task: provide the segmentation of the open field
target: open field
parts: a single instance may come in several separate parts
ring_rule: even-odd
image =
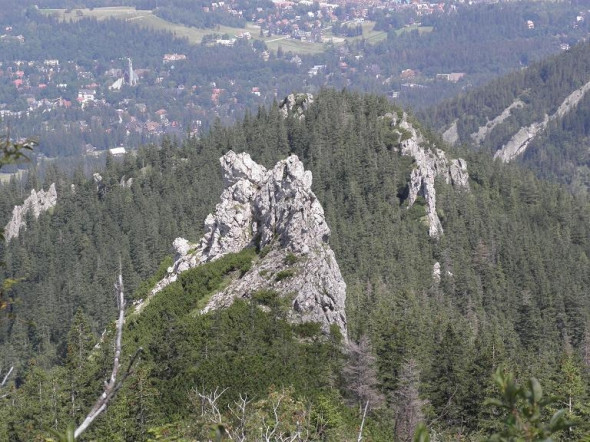
[[[158,31],[165,31],[173,33],[177,38],[186,38],[191,44],[200,44],[205,35],[214,34],[226,34],[234,36],[246,31],[250,32],[254,39],[264,41],[270,50],[277,51],[280,46],[284,52],[291,52],[299,54],[313,54],[325,51],[326,45],[322,43],[316,43],[304,42],[283,36],[259,37],[260,28],[252,23],[248,23],[245,28],[236,28],[220,25],[213,29],[200,29],[170,22],[155,16],[150,10],[137,10],[132,7],[103,7],[105,8],[81,9],[42,9],[41,11],[48,15],[53,15],[64,21],[75,21],[88,16],[100,20],[111,18],[121,19],[146,28]],[[387,38],[387,33],[383,31],[373,31],[374,23],[370,21],[362,22],[363,36],[344,38],[334,37],[333,43],[359,40],[363,39],[372,44],[377,43]],[[421,32],[429,32],[433,28],[423,27],[408,27],[396,31],[400,33],[417,29]],[[329,31],[325,35],[325,41],[330,41],[333,37]]]

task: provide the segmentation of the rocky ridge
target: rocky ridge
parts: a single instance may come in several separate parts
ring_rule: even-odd
[[[31,190],[30,196],[26,198],[22,205],[13,207],[12,217],[4,229],[5,239],[7,242],[14,238],[18,238],[21,227],[26,229],[26,217],[28,213],[32,213],[37,220],[41,213],[48,211],[56,205],[57,201],[57,195],[55,183],[52,183],[47,191],[40,189],[39,191]]]
[[[521,108],[525,105],[523,101],[519,99],[517,99],[505,109],[501,113],[501,114],[489,121],[483,126],[479,127],[477,132],[475,132],[470,135],[472,140],[477,144],[480,145],[490,132],[497,126],[501,124],[512,114],[512,110]]]
[[[280,102],[279,107],[284,117],[286,117],[291,114],[295,116],[300,119],[304,119],[305,115],[304,113],[311,104],[313,103],[314,99],[313,95],[309,93],[291,93]]]
[[[542,121],[535,122],[528,126],[520,128],[518,132],[505,144],[495,153],[494,158],[498,158],[504,162],[508,162],[525,152],[531,142],[539,132],[543,131],[551,121],[561,118],[574,109],[590,89],[590,82],[588,82],[581,87],[575,90],[565,98],[556,111],[550,116],[546,114]]]
[[[174,265],[168,270],[168,275],[158,283],[152,291],[153,295],[175,280],[182,272],[230,253],[238,252],[248,246],[257,247],[262,251],[251,269],[220,292],[213,295],[202,313],[231,305],[236,298],[250,298],[259,290],[272,290],[291,301],[290,319],[296,322],[320,322],[323,331],[328,332],[332,326],[337,326],[346,339],[347,334],[345,308],[346,288],[333,252],[328,243],[330,230],[325,220],[323,208],[311,190],[312,176],[295,154],[279,162],[269,170],[253,161],[247,153],[237,154],[231,150],[220,159],[224,182],[224,189],[214,214],[209,214],[205,220],[205,234],[196,245],[179,237],[173,242],[176,253]]]
[[[391,114],[386,115],[392,120],[392,125],[400,128],[410,135],[400,142],[401,154],[414,158],[416,166],[412,171],[410,177],[408,201],[408,207],[412,207],[418,196],[423,196],[426,202],[425,207],[430,236],[434,238],[440,238],[443,233],[442,225],[436,209],[436,196],[435,181],[437,177],[442,177],[446,183],[458,188],[469,189],[469,178],[466,161],[460,158],[456,159],[448,159],[444,151],[435,147],[428,148],[423,137],[407,120],[405,112],[400,119]]]

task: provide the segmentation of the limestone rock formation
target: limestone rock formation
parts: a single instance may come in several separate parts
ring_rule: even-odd
[[[307,109],[314,101],[313,95],[309,93],[300,93],[294,94],[292,93],[285,98],[279,105],[284,117],[286,117],[290,114],[294,114],[301,119],[306,118],[304,113]]]
[[[14,207],[11,220],[7,224],[4,229],[5,238],[7,242],[14,238],[18,237],[21,228],[26,228],[26,215],[31,212],[35,219],[39,217],[41,213],[45,212],[54,207],[57,202],[57,194],[54,182],[46,192],[42,189],[37,192],[33,188],[29,197],[25,199],[22,205]]]
[[[439,149],[426,147],[422,135],[407,121],[405,113],[399,126],[412,135],[400,143],[401,153],[414,158],[416,166],[411,173],[409,187],[408,203],[410,207],[414,204],[418,196],[423,196],[426,202],[426,215],[428,223],[430,237],[439,238],[443,233],[442,225],[436,210],[436,198],[435,179],[440,176],[449,184],[459,188],[469,189],[469,176],[467,170],[467,163],[462,159],[448,159],[444,151]]]
[[[432,278],[434,283],[437,284],[441,281],[441,266],[439,262],[438,261],[434,263],[432,273]]]
[[[442,137],[445,142],[452,145],[456,144],[459,140],[458,125],[458,120],[455,120],[447,130],[442,133]]]
[[[484,126],[479,127],[477,132],[475,132],[470,135],[472,140],[478,145],[482,143],[483,141],[495,127],[503,123],[511,114],[512,110],[521,108],[526,105],[519,99],[517,99],[505,109],[497,116],[491,120],[487,122]]]
[[[197,245],[179,237],[174,241],[175,261],[168,274],[153,290],[152,295],[176,279],[181,272],[207,262],[215,260],[228,253],[237,252],[249,246],[256,246],[263,250],[252,269],[220,292],[213,295],[203,312],[231,305],[236,298],[249,298],[260,289],[273,290],[290,300],[292,307],[290,318],[294,321],[312,321],[320,323],[324,332],[328,332],[331,325],[336,325],[346,339],[345,292],[346,288],[333,252],[328,243],[330,230],[326,223],[322,207],[311,189],[312,179],[311,172],[306,170],[295,154],[277,163],[273,169],[268,170],[256,163],[245,153],[237,154],[231,151],[220,159],[225,187],[214,214],[208,215],[205,221],[205,233]]]
[[[542,121],[533,122],[531,125],[522,128],[505,144],[495,153],[494,158],[498,158],[504,162],[508,162],[525,152],[529,145],[536,135],[545,129],[551,121],[562,118],[568,113],[572,111],[590,90],[590,81],[575,90],[565,98],[553,115],[545,115]]]

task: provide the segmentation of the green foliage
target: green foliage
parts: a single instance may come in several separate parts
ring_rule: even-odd
[[[75,430],[75,427],[73,423],[69,423],[67,428],[65,432],[66,433],[59,432],[55,430],[50,430],[51,434],[56,437],[56,442],[74,442],[75,440],[74,434]],[[50,439],[51,442],[54,439]]]
[[[295,264],[299,261],[299,259],[296,255],[291,252],[288,252],[286,256],[284,261],[286,265],[291,266]]]
[[[272,245],[268,244],[262,248],[259,252],[259,255],[261,259],[265,257],[271,250],[272,249]]]
[[[141,284],[133,294],[133,299],[146,299],[150,292],[158,282],[166,276],[169,267],[171,267],[173,263],[173,259],[172,256],[166,256],[162,261],[153,276],[146,280],[141,283]]]
[[[424,423],[420,423],[416,429],[413,439],[413,442],[429,442],[430,440],[430,435],[428,429]]]
[[[345,420],[340,410],[341,406],[338,401],[340,399],[332,395],[322,394],[317,397],[317,398],[314,404],[311,417],[314,426],[319,435],[326,437],[332,430],[341,428],[344,424]]]
[[[296,270],[294,269],[285,269],[276,273],[275,278],[276,281],[278,282],[288,278],[292,277],[296,274]]]
[[[494,380],[500,392],[500,397],[486,400],[487,405],[492,405],[499,408],[504,416],[504,428],[489,439],[493,441],[514,441],[521,440],[530,441],[551,440],[551,436],[563,430],[568,430],[572,426],[566,419],[565,410],[556,411],[549,419],[546,415],[547,406],[553,402],[552,398],[543,397],[543,390],[537,378],[531,378],[525,385],[520,386],[515,382],[512,374],[504,372],[500,367],[494,375]]]
[[[294,330],[297,335],[303,338],[310,338],[319,337],[321,334],[321,324],[314,322],[303,322],[294,326]]]
[[[280,296],[276,291],[263,289],[253,293],[252,296],[252,301],[262,305],[269,306],[274,304],[277,302],[277,298]]]
[[[236,300],[232,306],[203,315],[192,313],[202,300],[222,287],[227,278],[238,278],[249,268],[256,255],[254,249],[246,249],[238,254],[229,254],[217,260],[182,273],[176,282],[166,287],[145,306],[141,314],[130,316],[125,334],[125,344],[130,351],[137,346],[145,346],[146,354],[142,363],[147,375],[146,382],[159,393],[147,401],[152,412],[151,432],[163,422],[188,419],[191,411],[186,395],[186,385],[193,386],[202,391],[212,391],[218,387],[227,390],[221,403],[225,410],[241,394],[253,398],[262,398],[272,385],[293,388],[293,395],[313,398],[324,388],[330,385],[335,365],[338,360],[336,347],[329,341],[315,339],[310,342],[301,342],[299,326],[290,324],[281,318],[289,300],[270,290],[261,290],[253,294],[251,302]],[[114,409],[132,393],[126,385],[115,402]],[[318,336],[319,326],[309,326],[307,331],[313,330],[314,336]],[[121,414],[121,426],[132,417]],[[268,312],[256,307],[257,303],[271,308]]]
[[[230,147],[249,151],[255,160],[270,166],[290,152],[296,153],[313,173],[313,191],[322,204],[331,233],[329,240],[347,285],[348,339],[366,334],[373,343],[376,375],[373,388],[388,399],[383,410],[368,413],[366,439],[392,440],[395,393],[408,384],[403,378],[404,367],[411,358],[419,369],[417,408],[435,423],[432,431],[447,437],[487,437],[496,426],[497,415],[482,408],[483,397],[490,395],[489,375],[501,364],[509,364],[520,377],[534,376],[565,398],[571,394],[573,415],[580,420],[587,418],[587,392],[578,387],[588,382],[583,355],[588,355],[585,334],[590,307],[585,287],[590,286],[590,206],[584,198],[571,196],[562,186],[541,181],[513,165],[500,165],[480,153],[448,152],[449,157],[463,156],[476,179],[467,193],[437,181],[437,209],[444,214],[442,239],[432,240],[416,211],[424,210],[419,201],[408,211],[404,193],[413,162],[392,148],[381,127],[383,114],[401,112],[381,97],[326,90],[317,94],[304,119],[283,118],[274,106],[233,127],[217,126],[208,134],[179,146],[165,143],[160,148],[146,148],[122,162],[111,161],[103,174],[106,192],[99,198],[95,183],[75,174],[75,193],[69,191],[70,179],[55,172],[53,177],[63,197],[51,217],[41,216],[21,237],[0,249],[6,264],[1,277],[26,279],[11,288],[11,312],[1,312],[0,347],[17,368],[20,382],[9,405],[0,409],[0,440],[14,433],[24,440],[34,440],[37,428],[64,428],[71,416],[69,374],[50,368],[66,359],[66,338],[76,311],[81,307],[94,334],[113,318],[111,275],[118,269],[112,257],[121,255],[127,292],[145,295],[154,281],[141,285],[157,268],[175,237],[199,238],[202,219],[213,209],[223,186],[217,160]],[[340,403],[345,384],[338,371],[344,364],[340,348],[343,338],[334,326],[328,336],[315,334],[316,324],[295,326],[284,320],[290,298],[259,292],[250,301],[238,299],[230,308],[199,314],[210,298],[271,250],[270,246],[257,254],[253,248],[190,270],[148,301],[140,314],[128,312],[123,361],[140,345],[146,349],[134,382],[123,387],[104,420],[88,436],[105,441],[127,433],[132,440],[147,439],[149,429],[189,434],[194,412],[187,398],[187,390],[211,391],[228,388],[220,404],[224,411],[244,394],[255,402],[268,398],[269,391],[293,388],[293,400],[314,407],[320,396],[336,392],[333,403]],[[99,390],[109,362],[107,345],[88,359],[97,364],[79,384]],[[345,441],[360,423],[358,408],[339,408],[345,426],[325,437]],[[15,182],[0,193],[0,213],[8,214],[20,192]],[[132,188],[120,188],[122,175],[135,178]],[[565,336],[571,347],[571,362],[563,360]],[[435,262],[441,266],[440,281],[431,276]],[[55,398],[38,394],[40,384],[44,391],[55,391]],[[585,430],[579,425],[571,433],[582,438]],[[296,262],[287,272],[301,270]]]
[[[31,151],[39,144],[37,140],[30,138],[22,142],[13,142],[10,138],[10,134],[0,137],[0,167],[20,161],[24,160],[28,160],[27,151]]]

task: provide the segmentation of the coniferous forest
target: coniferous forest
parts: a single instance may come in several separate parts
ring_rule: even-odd
[[[425,143],[467,160],[470,189],[456,189],[442,180],[437,183],[437,211],[445,232],[439,240],[429,237],[423,199],[408,208],[408,182],[415,163],[401,154],[382,115],[403,112],[378,96],[323,89],[301,118],[293,114],[284,118],[276,102],[229,128],[216,123],[206,136],[144,147],[122,159],[108,157],[100,185],[80,172],[70,176],[49,168],[42,183],[32,170],[24,182],[13,181],[0,191],[1,222],[6,224],[12,208],[34,190],[56,183],[59,197],[56,207],[36,220],[30,218],[20,236],[0,246],[2,280],[16,283],[6,290],[7,306],[0,313],[0,375],[13,365],[15,371],[0,393],[0,440],[41,440],[82,420],[100,393],[112,367],[112,342],[117,308],[112,288],[121,267],[128,304],[144,297],[172,262],[170,246],[179,235],[196,242],[202,235],[204,217],[214,209],[222,189],[218,158],[229,150],[249,152],[254,160],[269,167],[294,152],[313,173],[313,189],[323,207],[332,233],[330,243],[347,284],[348,350],[336,331],[324,336],[313,323],[295,325],[288,321],[285,303],[270,291],[207,314],[197,314],[207,296],[223,287],[226,280],[248,270],[264,251],[248,249],[186,272],[137,315],[129,308],[123,340],[123,366],[142,347],[132,372],[108,408],[84,435],[87,440],[240,440],[356,440],[361,427],[364,441],[411,440],[420,421],[433,440],[500,440],[541,440],[553,431],[549,421],[557,410],[565,409],[564,419],[577,425],[554,434],[554,440],[581,440],[589,434],[590,328],[590,271],[590,204],[586,198],[513,165],[494,161],[485,153],[447,147],[437,135],[422,126]],[[535,426],[546,432],[509,433],[504,424],[528,405]],[[497,385],[511,385],[511,374],[523,391],[499,390]],[[440,277],[433,277],[434,263],[440,263]]]

